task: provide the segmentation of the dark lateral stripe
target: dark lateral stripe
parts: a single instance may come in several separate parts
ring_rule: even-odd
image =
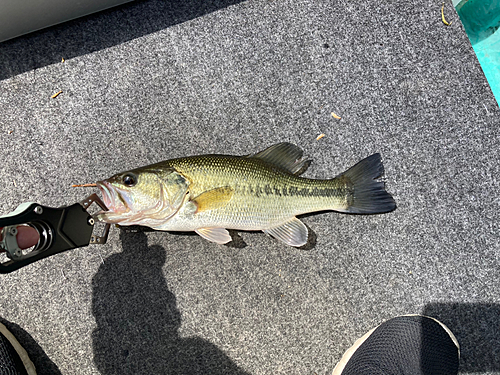
[[[353,194],[348,189],[336,188],[320,188],[316,187],[306,188],[302,188],[300,189],[294,186],[285,186],[280,188],[275,186],[267,185],[253,185],[255,186],[249,185],[247,188],[249,193],[259,197],[264,195],[267,196],[273,195],[274,196],[282,196],[319,197],[324,197],[341,196]]]
[[[255,192],[258,197],[263,193],[262,189],[260,185],[257,185],[255,188]]]
[[[331,188],[325,188],[321,189],[317,188],[312,188],[314,189],[310,189],[309,194],[310,196],[327,197],[338,195],[339,195],[340,192],[339,189]]]

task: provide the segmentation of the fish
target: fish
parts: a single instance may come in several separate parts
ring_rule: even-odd
[[[207,240],[219,244],[226,244],[232,240],[228,229],[244,231],[261,231],[290,246],[301,247],[307,243],[309,234],[306,226],[297,216],[308,213],[330,210],[343,213],[362,214],[386,213],[396,209],[395,199],[385,190],[385,182],[378,180],[384,169],[379,152],[367,157],[346,171],[331,179],[313,179],[301,177],[311,162],[304,158],[302,148],[284,141],[254,154],[239,156],[213,154],[176,158],[120,173],[96,183],[102,194],[104,203],[109,210],[96,213],[95,220],[122,225],[139,225],[162,231],[193,231]]]

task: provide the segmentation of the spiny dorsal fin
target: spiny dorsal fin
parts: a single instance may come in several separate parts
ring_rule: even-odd
[[[202,193],[195,198],[190,201],[196,206],[196,213],[209,210],[220,208],[226,205],[232,198],[234,194],[234,189],[228,186],[213,189]]]
[[[310,160],[302,160],[303,152],[299,147],[290,143],[284,142],[269,147],[265,150],[247,157],[260,159],[277,166],[293,174],[299,175],[305,172],[305,171],[310,164]]]

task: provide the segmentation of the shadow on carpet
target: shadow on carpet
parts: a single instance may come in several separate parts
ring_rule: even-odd
[[[120,237],[122,242],[123,252],[111,256],[106,259],[93,279],[93,312],[98,326],[92,335],[95,365],[103,375],[116,374],[208,374],[249,375],[245,371],[241,370],[227,355],[210,342],[197,337],[181,338],[178,333],[181,323],[181,316],[176,304],[176,297],[169,289],[161,269],[166,259],[166,252],[161,246],[147,246],[147,236],[142,232],[134,233],[121,230]]]
[[[214,1],[194,0],[149,0],[145,1],[137,1],[74,20],[4,42],[0,44],[0,80],[12,77],[18,74],[61,62],[61,58],[69,59],[111,47],[169,27],[239,3],[244,0],[218,0]]]
[[[454,334],[459,342],[461,355],[459,371],[468,373],[487,372],[496,372],[500,371],[500,305],[496,304],[480,303],[438,303],[429,303],[424,310],[422,314],[436,318],[446,325]]]

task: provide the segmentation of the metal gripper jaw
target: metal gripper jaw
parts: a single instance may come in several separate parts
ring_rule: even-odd
[[[43,206],[36,203],[23,203],[15,211],[0,217],[0,239],[0,250],[5,251],[8,259],[0,264],[0,273],[8,273],[44,258],[64,251],[93,244],[105,244],[111,225],[106,224],[103,234],[99,235],[93,234],[94,228],[94,220],[87,210],[95,202],[102,210],[108,210],[97,194],[93,194],[84,200],[69,206],[54,208]],[[17,240],[18,226],[28,226],[35,229],[38,233],[39,237],[38,243],[33,247],[27,250],[20,249]]]

